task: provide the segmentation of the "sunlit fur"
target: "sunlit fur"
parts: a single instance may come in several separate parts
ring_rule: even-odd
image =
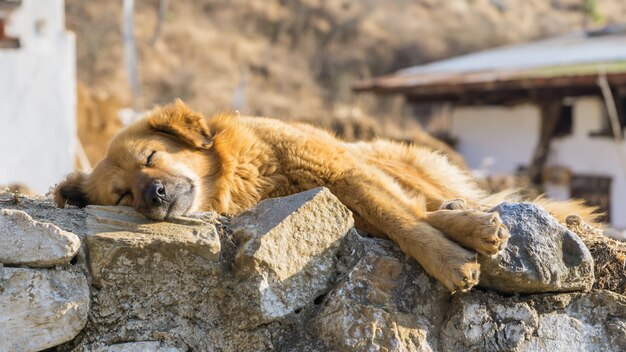
[[[219,114],[206,119],[192,112],[181,101],[156,109],[146,118],[130,126],[114,138],[105,159],[98,164],[91,175],[74,174],[56,188],[56,200],[59,205],[116,204],[121,191],[142,188],[141,180],[166,175],[181,175],[194,182],[194,201],[184,213],[171,212],[172,217],[194,211],[214,211],[234,215],[250,208],[264,198],[284,196],[321,186],[327,187],[354,213],[357,226],[373,234],[389,237],[451,291],[467,290],[477,283],[479,278],[479,265],[476,261],[476,252],[486,255],[496,254],[506,243],[508,234],[497,215],[482,212],[488,207],[511,196],[507,193],[493,196],[482,191],[468,174],[448,162],[445,156],[424,148],[380,140],[369,143],[345,143],[330,133],[302,123],[287,123],[268,118],[242,117],[232,114]],[[578,213],[590,220],[590,209],[575,202],[549,202],[541,199],[539,203],[555,213],[560,220],[571,213]],[[440,210],[443,201],[463,197],[465,209]],[[149,151],[158,151],[151,167],[143,165]],[[121,202],[142,209],[136,195]]]

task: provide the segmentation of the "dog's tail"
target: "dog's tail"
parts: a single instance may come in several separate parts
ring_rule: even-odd
[[[586,205],[582,199],[573,199],[565,201],[557,201],[548,199],[544,196],[540,196],[533,200],[532,202],[542,207],[554,216],[559,222],[564,223],[566,222],[566,218],[571,215],[578,215],[589,225],[595,228],[601,229],[603,224],[599,221],[605,214],[598,209],[598,207]]]
[[[563,201],[551,200],[542,195],[533,199],[527,199],[522,196],[519,189],[509,189],[485,197],[480,202],[485,206],[492,207],[505,201],[512,202],[520,202],[527,201],[538,205],[546,210],[560,222],[565,224],[568,216],[573,215],[578,215],[589,225],[595,228],[602,228],[602,223],[598,220],[605,215],[597,207],[586,205],[582,199],[574,199]]]

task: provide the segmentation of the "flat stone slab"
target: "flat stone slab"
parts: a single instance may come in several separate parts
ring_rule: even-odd
[[[492,211],[498,212],[503,222],[509,229],[511,236],[505,249],[494,257],[478,256],[482,271],[479,286],[507,293],[529,293],[585,291],[592,289],[594,281],[594,263],[591,254],[581,239],[541,208],[531,203],[505,203],[496,206]]]
[[[132,263],[139,265],[157,265],[161,262],[188,255],[198,256],[207,262],[217,262],[220,256],[221,246],[219,236],[214,225],[200,220],[188,218],[180,218],[165,222],[156,222],[149,220],[129,207],[88,206],[87,211],[87,233],[85,241],[90,253],[89,264],[94,284],[100,285],[103,278],[108,272],[117,270],[118,266]],[[126,260],[126,264],[119,262]]]
[[[49,267],[66,264],[75,256],[80,246],[80,239],[74,234],[63,230],[54,224],[37,221],[23,211],[11,209],[0,209],[0,263],[11,265],[23,265],[33,267]]]
[[[86,324],[89,307],[89,287],[84,273],[54,270],[0,267],[0,351],[38,351],[55,346],[73,339],[82,329]]]

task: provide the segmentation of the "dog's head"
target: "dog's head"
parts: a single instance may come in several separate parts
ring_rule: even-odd
[[[204,190],[203,179],[212,172],[209,154],[212,143],[212,135],[203,117],[199,114],[192,112],[180,101],[154,110],[145,118],[129,126],[117,134],[110,143],[106,157],[97,164],[91,174],[74,173],[55,188],[55,201],[60,208],[68,204],[84,207],[89,204],[108,205],[125,205],[132,206],[148,218],[160,220],[198,210]]]

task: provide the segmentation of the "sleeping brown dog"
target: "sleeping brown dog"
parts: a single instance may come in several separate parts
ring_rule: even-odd
[[[160,220],[200,211],[215,211],[232,215],[246,210],[265,198],[284,196],[322,186],[329,188],[354,214],[356,226],[370,233],[389,237],[451,291],[465,291],[478,283],[479,271],[476,254],[495,255],[506,243],[509,234],[496,213],[483,212],[485,208],[502,200],[484,193],[465,172],[449,163],[445,157],[428,149],[384,141],[365,143],[346,143],[324,131],[305,124],[291,124],[271,119],[222,114],[207,118],[191,111],[178,100],[175,104],[153,110],[147,117],[123,130],[111,140],[107,155],[89,175],[78,173],[71,175],[56,188],[55,199],[59,207],[68,204],[82,207],[91,204],[132,206],[148,218]],[[590,220],[592,210],[574,202],[557,203],[544,201],[542,205],[563,221],[567,215],[576,213]]]

